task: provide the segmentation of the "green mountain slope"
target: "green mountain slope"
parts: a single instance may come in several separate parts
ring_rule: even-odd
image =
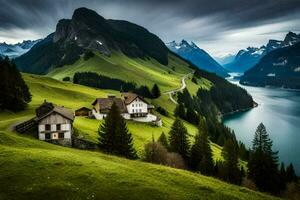
[[[12,113],[5,111],[0,112],[0,199],[142,199],[189,199],[276,199],[276,198],[240,187],[228,184],[218,180],[197,174],[153,164],[144,163],[140,161],[132,161],[112,156],[105,155],[99,152],[94,152],[61,147],[37,140],[31,136],[18,134],[11,131],[12,125],[33,116],[35,108],[45,99],[75,109],[81,106],[88,106],[95,97],[105,96],[116,91],[104,90],[99,90],[87,87],[59,81],[47,77],[25,74],[23,76],[33,95],[33,100],[25,111],[18,113]],[[151,137],[152,133],[157,137],[162,130],[167,131],[173,120],[172,118],[163,118],[165,123],[162,128],[154,127],[150,125],[129,123],[128,126],[133,135],[136,147],[141,148]],[[90,120],[77,117],[74,126],[83,132],[87,129],[86,138],[95,141],[95,129],[99,123],[97,120]],[[220,159],[220,147],[213,145],[215,159]],[[195,134],[196,128],[186,123],[190,134]],[[162,105],[169,102],[157,100]]]
[[[167,90],[180,87],[181,79],[183,75],[184,75],[193,71],[189,68],[187,63],[182,61],[174,55],[169,55],[169,63],[167,66],[160,64],[157,60],[153,59],[144,60],[139,58],[130,58],[119,52],[113,52],[111,56],[109,57],[101,54],[97,54],[93,57],[86,61],[82,58],[81,58],[73,64],[64,66],[65,67],[56,68],[46,75],[61,80],[68,75],[71,79],[76,72],[88,72],[86,71],[94,72],[111,77],[121,79],[127,81],[131,81],[135,82],[140,85],[147,85],[151,88],[154,83],[157,83],[163,90]]]

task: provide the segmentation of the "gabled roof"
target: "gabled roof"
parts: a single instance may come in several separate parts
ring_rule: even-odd
[[[52,113],[56,113],[72,121],[74,120],[74,112],[72,110],[64,108],[65,107],[54,106],[54,108],[52,110],[45,114],[41,116],[36,118],[36,121],[39,121],[44,118],[52,114]]]
[[[136,99],[138,98],[147,104],[149,104],[143,97],[138,95],[134,93],[126,92],[127,93],[122,93],[122,98],[123,96],[125,105],[127,105],[131,103]]]
[[[126,113],[127,111],[127,109],[122,99],[120,98],[111,97],[109,98],[98,98],[94,101],[92,105],[94,105],[99,104],[100,108],[100,112],[103,113],[108,113],[110,109],[114,102],[115,102],[119,109],[121,113]]]

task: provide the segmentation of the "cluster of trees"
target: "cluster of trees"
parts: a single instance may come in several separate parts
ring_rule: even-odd
[[[100,75],[96,73],[92,72],[77,72],[76,74],[75,72],[73,79],[73,83],[103,89],[108,89],[117,90],[123,92],[133,92],[147,98],[154,98],[152,99],[158,98],[161,94],[160,90],[157,84],[154,84],[150,92],[150,90],[147,86],[143,86],[137,87],[137,85],[133,82],[126,82],[122,80],[118,79],[111,78],[106,76]]]
[[[298,179],[296,175],[292,163],[286,169],[283,163],[279,171],[278,164],[277,152],[272,152],[272,141],[270,140],[263,124],[258,125],[253,142],[253,146],[251,150],[247,150],[244,144],[236,140],[234,134],[227,138],[223,147],[222,152],[223,160],[214,161],[210,141],[206,119],[202,116],[199,121],[198,132],[194,138],[194,143],[191,143],[189,133],[181,120],[178,117],[174,122],[169,133],[169,138],[163,132],[158,139],[145,145],[145,150],[144,161],[170,166],[177,168],[183,168],[195,172],[199,172],[202,174],[215,177],[234,184],[241,185],[262,191],[274,194],[283,193],[291,182],[297,183]],[[241,159],[248,161],[248,170],[246,171],[239,161]]]
[[[192,96],[187,89],[185,89],[177,94],[177,100],[178,104],[174,112],[175,116],[185,120],[193,124],[198,125],[200,117],[205,117],[208,131],[211,141],[218,144],[222,146],[226,143],[224,142],[233,135],[234,135],[233,131],[224,125],[220,121],[220,114],[219,109],[214,102],[211,97],[210,91],[201,89],[198,90],[196,96]]]
[[[131,159],[136,159],[137,157],[136,151],[133,146],[133,139],[131,134],[128,130],[125,120],[121,115],[120,111],[118,107],[114,102],[103,124],[99,126],[98,133],[99,136],[98,141],[98,145],[101,150],[106,153],[125,157]]]
[[[184,166],[185,169],[207,175],[217,177],[229,182],[237,184],[241,184],[242,178],[245,174],[243,168],[240,168],[238,164],[238,144],[234,136],[228,139],[222,153],[224,157],[224,161],[214,162],[208,132],[207,124],[205,118],[202,117],[199,124],[198,131],[194,139],[194,143],[191,143],[189,134],[182,121],[178,117],[174,122],[169,133],[169,138],[163,132],[156,142],[154,140],[146,145],[145,146],[145,156],[144,160],[149,162],[166,165],[178,168],[182,168]],[[169,158],[171,154],[176,155],[177,159],[170,165]]]
[[[28,87],[24,81],[21,75],[17,69],[16,66],[13,61],[10,61],[7,57],[3,59],[0,56],[0,89],[1,87],[0,94],[0,109],[6,109],[11,110],[15,112],[21,110],[23,110],[26,106],[31,100],[31,95]]]
[[[231,83],[216,75],[212,73],[207,72],[203,70],[195,69],[194,76],[198,78],[205,78],[209,80],[214,84],[208,92],[209,96],[213,102],[222,113],[226,113],[243,109],[245,109],[253,107],[253,100],[246,90]]]

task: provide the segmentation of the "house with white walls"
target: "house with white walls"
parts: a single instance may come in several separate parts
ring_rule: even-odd
[[[121,112],[121,114],[125,119],[130,120],[141,122],[152,122],[161,127],[162,123],[161,119],[157,116],[153,114],[153,112],[154,106],[148,103],[143,97],[133,93],[122,93],[120,98],[115,97],[114,95],[110,95],[106,98],[98,98],[92,103],[93,107],[92,113],[95,118],[101,120],[105,118],[111,107],[114,102],[118,107]]]
[[[74,120],[74,113],[73,111],[62,106],[62,107],[54,105],[45,101],[40,107],[36,109],[36,116],[35,120],[37,124],[38,128],[38,136],[39,140],[41,140],[65,146],[72,146],[72,130],[73,132],[72,124]]]

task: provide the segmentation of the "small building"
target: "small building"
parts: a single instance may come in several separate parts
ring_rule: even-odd
[[[110,95],[106,98],[98,98],[92,103],[93,107],[92,114],[95,118],[101,120],[105,118],[111,107],[113,103],[117,103],[116,104],[121,112],[121,114],[124,118],[128,120],[132,120],[140,122],[152,122],[160,126],[162,125],[161,120],[160,118],[152,113],[154,106],[150,104],[142,97],[136,94],[132,93],[122,93],[120,98],[115,97],[114,95]]]
[[[36,116],[35,120],[37,124],[38,128],[38,136],[39,140],[42,140],[61,145],[66,146],[72,146],[72,135],[73,131],[72,126],[74,119],[74,115],[73,111],[59,106],[54,105],[45,101],[40,107],[36,109]]]
[[[75,116],[87,116],[87,117],[91,116],[91,109],[84,107],[81,108],[75,111]]]

